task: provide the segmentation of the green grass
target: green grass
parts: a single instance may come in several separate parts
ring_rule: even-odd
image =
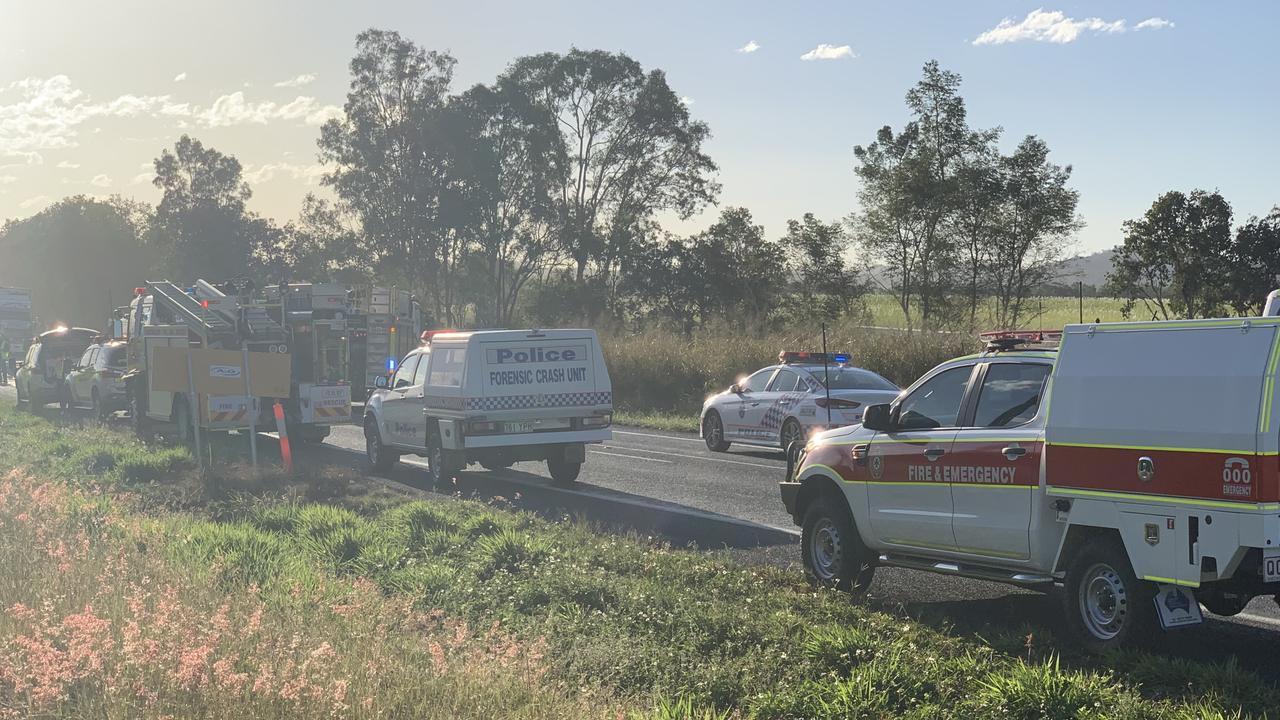
[[[54,504],[77,508],[30,538],[12,530],[22,503],[0,503],[0,525],[9,533],[0,558],[0,603],[53,604],[55,620],[94,602],[94,611],[125,623],[137,614],[126,601],[145,574],[155,589],[176,587],[193,647],[209,644],[239,672],[259,672],[257,662],[297,663],[325,641],[338,653],[307,686],[331,687],[337,677],[349,677],[353,697],[372,696],[383,716],[535,717],[614,715],[663,718],[920,718],[1229,717],[1238,711],[1257,717],[1280,706],[1280,689],[1239,665],[1168,659],[1137,652],[1104,661],[1056,655],[1051,632],[1033,627],[1036,643],[1021,642],[1027,628],[998,628],[983,638],[948,633],[910,618],[867,609],[839,593],[812,589],[792,571],[737,564],[727,555],[674,548],[654,540],[602,534],[581,523],[558,522],[456,499],[350,504],[351,487],[332,482],[330,502],[308,502],[292,488],[191,505],[183,513],[139,500],[139,482],[65,461],[71,449],[113,434],[116,445],[146,457],[163,454],[109,431],[62,428],[0,408],[0,469],[27,464],[38,477],[75,490],[75,497]],[[152,708],[125,682],[111,695],[98,680],[81,684],[48,715],[158,715],[189,702],[184,715],[277,717],[327,714],[373,716],[350,708],[341,712],[249,692],[224,698],[216,686],[185,687],[170,662],[184,656],[178,648],[154,657],[154,668],[108,653],[99,680],[124,662],[126,681],[141,676],[164,700]],[[267,640],[205,642],[223,603],[238,629],[262,606]],[[56,558],[41,555],[55,536],[87,551],[86,563],[57,578]],[[10,615],[0,623],[0,648],[31,630]],[[0,702],[31,714],[9,681],[0,676]],[[148,482],[182,484],[190,468],[174,467],[169,476]],[[109,559],[128,573],[98,582]],[[365,670],[373,647],[381,648],[376,673]],[[77,540],[88,527],[101,538],[86,545]],[[445,659],[436,660],[434,647],[451,638]],[[127,700],[144,709],[133,713],[121,709]]]
[[[1021,323],[1021,329],[1047,329],[1060,330],[1067,324],[1081,322],[1081,310],[1079,298],[1073,297],[1044,297],[1031,299],[1027,305],[1029,317]],[[867,294],[864,299],[871,325],[890,327],[906,327],[905,317],[895,297],[888,293]],[[1121,311],[1123,301],[1114,298],[1104,297],[1085,297],[1083,307],[1084,322],[1092,322],[1099,319],[1103,322],[1114,322],[1124,320]],[[978,330],[996,329],[993,324],[990,303],[979,308]]]

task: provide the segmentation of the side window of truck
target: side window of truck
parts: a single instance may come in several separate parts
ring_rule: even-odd
[[[465,348],[446,348],[433,351],[433,358],[429,380],[430,386],[461,387],[465,358]]]
[[[916,389],[902,401],[899,410],[898,430],[921,430],[956,426],[967,383],[973,368],[967,365],[946,370],[935,376]]]
[[[991,363],[987,369],[978,398],[974,423],[975,427],[1010,427],[1030,422],[1036,415],[1050,367],[1045,364],[1015,363]]]

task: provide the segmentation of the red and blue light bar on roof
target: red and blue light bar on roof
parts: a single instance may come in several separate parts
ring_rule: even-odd
[[[1011,349],[1024,345],[1055,343],[1061,342],[1063,331],[1005,331],[991,331],[980,333],[979,338],[986,343],[989,349]]]
[[[820,364],[827,363],[841,365],[848,363],[852,357],[846,353],[829,353],[798,351],[780,351],[779,356],[779,362],[783,364]]]

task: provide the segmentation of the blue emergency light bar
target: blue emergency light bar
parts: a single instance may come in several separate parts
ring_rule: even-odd
[[[779,356],[779,362],[783,364],[817,364],[828,363],[841,365],[846,364],[852,359],[848,353],[829,353],[798,351],[780,351]]]

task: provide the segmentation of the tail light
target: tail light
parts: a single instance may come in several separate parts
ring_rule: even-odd
[[[861,403],[856,401],[837,398],[829,398],[822,397],[815,399],[815,404],[820,408],[838,410],[854,409],[860,407]]]
[[[580,425],[583,428],[599,428],[608,427],[611,423],[611,414],[607,413],[605,414],[596,416],[581,418]]]
[[[499,423],[491,421],[473,420],[469,425],[469,432],[472,434],[489,434],[499,432]]]

